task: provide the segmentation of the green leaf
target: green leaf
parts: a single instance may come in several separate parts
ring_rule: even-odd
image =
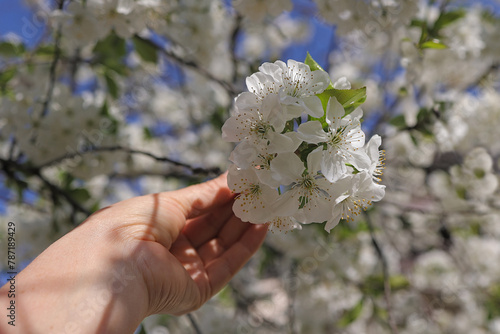
[[[134,36],[133,39],[134,46],[136,51],[139,55],[144,61],[156,63],[158,59],[157,49],[152,43],[137,36]]]
[[[426,22],[422,20],[416,19],[412,19],[410,23],[410,26],[413,27],[417,27],[419,28],[426,24]]]
[[[70,196],[76,201],[80,203],[81,203],[85,202],[91,198],[90,194],[87,189],[83,188],[77,188],[70,191],[69,192]]]
[[[364,298],[361,298],[357,304],[351,309],[346,311],[345,312],[342,317],[338,322],[337,324],[340,328],[344,328],[355,321],[358,318],[362,311],[364,302]]]
[[[18,70],[14,67],[11,68],[4,71],[0,72],[0,89],[2,89],[3,90],[8,82],[14,77],[17,71]]]
[[[485,304],[485,307],[487,311],[487,316],[488,320],[491,320],[495,318],[500,317],[500,284],[496,284],[489,287],[487,292],[488,292]]]
[[[459,19],[464,17],[466,13],[466,11],[462,9],[452,10],[454,11],[445,12],[441,13],[441,14],[434,24],[433,31],[437,33],[439,30],[449,25]]]
[[[310,67],[311,71],[314,71],[319,70],[324,71],[324,70],[312,57],[308,51],[304,63]]]
[[[25,48],[23,44],[16,44],[4,41],[5,42],[0,42],[0,55],[2,55],[6,57],[18,57],[20,56],[25,52]]]
[[[384,293],[384,277],[381,275],[373,275],[366,278],[361,288],[364,293],[368,295],[374,296],[378,296]],[[389,277],[389,285],[392,291],[396,291],[404,289],[409,286],[409,281],[405,276],[401,275],[396,275]]]
[[[317,95],[320,99],[322,103],[325,110],[329,100],[331,97],[335,97],[339,103],[343,106],[346,112],[346,115],[350,114],[353,111],[366,100],[366,86],[358,89],[342,89],[329,88],[322,93]]]
[[[114,33],[112,33],[97,43],[93,50],[95,54],[101,57],[109,57],[120,58],[126,56],[126,43],[124,39],[118,36]]]
[[[55,46],[53,45],[42,45],[35,50],[35,54],[37,55],[44,56],[52,56],[55,52]]]
[[[226,307],[231,308],[235,307],[236,302],[234,296],[233,298],[232,290],[229,285],[227,285],[218,293],[217,293],[216,297],[219,302]]]
[[[127,71],[123,59],[126,54],[126,44],[125,40],[118,36],[113,32],[104,39],[99,41],[95,46],[93,51],[97,62],[121,75],[125,75]]]
[[[391,288],[392,291],[395,291],[404,289],[408,287],[409,287],[409,282],[407,278],[405,276],[401,275],[394,275],[389,278],[389,284]]]
[[[153,133],[149,127],[145,126],[144,128],[143,126],[143,138],[147,141],[152,140],[154,136]]]
[[[401,130],[407,128],[407,125],[405,120],[405,116],[401,114],[396,116],[389,121],[389,125],[390,124]]]
[[[446,49],[447,47],[446,45],[442,43],[438,40],[434,39],[435,40],[428,41],[421,44],[420,47],[422,49]]]
[[[325,71],[312,57],[308,51],[304,63],[310,67],[311,71],[317,71],[315,70]],[[333,85],[331,81],[327,89],[332,88],[333,90]]]
[[[117,99],[119,95],[119,88],[116,82],[107,70],[104,74],[104,76],[108,90],[108,92],[113,98]]]

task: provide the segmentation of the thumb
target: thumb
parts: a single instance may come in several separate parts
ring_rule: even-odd
[[[224,205],[234,197],[227,185],[227,172],[218,177],[209,181],[171,192],[160,193],[161,197],[165,196],[168,200],[176,202],[178,207],[181,211],[184,218],[188,219],[196,217],[206,213],[217,207]]]
[[[169,249],[184,227],[187,219],[193,218],[208,212],[232,200],[233,195],[227,185],[227,174],[223,174],[215,179],[179,190],[146,195],[129,199],[115,204],[100,211],[98,215],[94,214],[94,219],[113,222],[113,229],[126,227],[129,234],[141,239],[158,242]]]
[[[227,172],[212,180],[175,191],[153,194],[158,196],[157,201],[156,223],[162,232],[158,241],[169,249],[184,227],[187,219],[193,218],[209,212],[216,208],[221,206],[232,200],[234,196],[227,185]]]

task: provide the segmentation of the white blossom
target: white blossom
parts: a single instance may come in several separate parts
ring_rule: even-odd
[[[323,175],[333,183],[347,173],[347,168],[346,163],[350,163],[359,169],[367,168],[369,164],[368,156],[362,148],[365,141],[365,136],[360,125],[360,120],[362,112],[359,108],[344,118],[345,110],[335,98],[331,98],[328,103],[326,114],[326,121],[329,126],[326,133],[319,121],[313,121],[301,124],[298,129],[299,136],[305,141],[313,144],[326,143],[326,149],[323,153],[321,168]]]

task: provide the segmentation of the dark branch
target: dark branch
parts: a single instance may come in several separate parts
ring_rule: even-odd
[[[233,96],[237,95],[236,89],[230,84],[223,80],[219,79],[214,76],[208,71],[192,61],[185,60],[179,57],[170,51],[164,48],[153,41],[144,38],[136,35],[137,38],[148,44],[156,49],[163,54],[168,58],[176,62],[181,65],[191,68],[195,70],[210,80],[215,82],[222,86],[226,90]]]
[[[202,334],[202,332],[196,320],[192,314],[193,313],[188,313],[187,316],[196,334]]]
[[[66,200],[72,207],[74,211],[80,212],[86,215],[90,215],[92,212],[84,207],[79,203],[68,193],[64,190],[50,182],[50,181],[43,176],[40,168],[35,168],[24,165],[11,160],[8,160],[0,158],[0,164],[2,165],[2,169],[6,174],[9,178],[19,183],[25,182],[17,177],[15,173],[20,172],[24,174],[31,175],[37,177],[48,188],[51,193],[54,200],[58,198],[62,198]]]
[[[175,166],[180,167],[187,169],[192,173],[196,175],[203,175],[214,176],[219,175],[223,172],[217,167],[207,168],[195,167],[188,164],[176,161],[167,157],[160,157],[153,154],[149,152],[137,150],[117,145],[118,146],[100,147],[93,147],[85,151],[69,153],[64,156],[54,159],[38,167],[40,169],[54,165],[59,163],[65,160],[74,158],[78,156],[82,156],[89,153],[122,151],[126,153],[133,154],[138,154],[147,156],[159,162],[163,162],[171,164]]]
[[[53,92],[55,87],[57,65],[61,56],[61,52],[60,43],[62,36],[62,26],[60,23],[56,31],[54,57],[50,67],[49,74],[49,84],[47,94],[42,107],[42,112],[41,116],[43,119],[48,112],[51,101],[53,96]],[[58,4],[58,9],[62,11],[64,4],[64,0],[60,0]]]
[[[235,19],[235,25],[231,35],[230,43],[231,59],[232,57],[233,67],[233,83],[236,82],[238,73],[238,60],[236,55],[237,39],[239,34],[241,30],[241,25],[243,18],[239,13],[237,13]]]
[[[387,307],[388,321],[392,334],[399,334],[392,312],[391,293],[387,260],[384,254],[375,237],[374,230],[371,220],[367,213],[365,216],[369,230],[372,244],[382,265],[384,286],[384,297]]]

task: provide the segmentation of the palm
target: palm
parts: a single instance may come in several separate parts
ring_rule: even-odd
[[[172,300],[178,300],[178,305],[158,305],[159,312],[168,312],[169,308],[175,308],[182,311],[175,314],[188,312],[199,307],[222,288],[248,260],[261,244],[265,236],[266,227],[244,223],[232,213],[231,202],[204,215],[188,220],[184,228],[170,248],[168,254],[163,253],[166,249],[160,245],[164,256],[158,257],[158,251],[153,257],[162,263],[151,264],[151,267],[156,268],[151,279],[153,285],[160,284],[162,289],[173,292]],[[151,286],[148,291],[157,291],[158,286]],[[169,268],[169,275],[166,274],[163,268]],[[174,296],[182,292],[182,296]]]

